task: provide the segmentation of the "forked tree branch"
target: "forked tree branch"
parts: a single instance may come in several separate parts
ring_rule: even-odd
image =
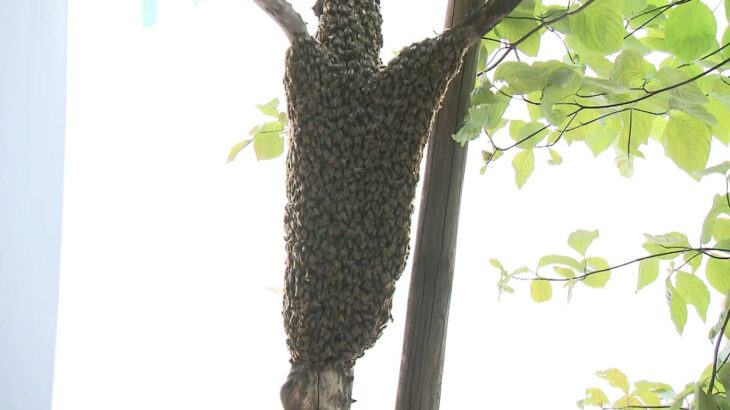
[[[309,36],[306,25],[301,17],[287,0],[253,0],[256,4],[269,14],[279,25],[282,28],[290,42],[293,42],[295,39]]]

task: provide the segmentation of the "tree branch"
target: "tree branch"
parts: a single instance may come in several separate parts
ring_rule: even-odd
[[[490,31],[499,23],[515,8],[523,1],[521,0],[489,0],[487,3],[481,6],[460,25],[460,27],[468,27],[471,36],[470,40],[475,41],[480,40],[484,35]]]
[[[713,366],[710,380],[708,390],[707,389],[708,394],[712,394],[716,377],[718,370],[718,357],[721,344],[724,337],[725,331],[727,326],[730,319],[730,313],[726,313],[725,319],[715,342],[713,360]]]
[[[477,74],[481,75],[492,70],[502,62],[510,52],[514,51],[518,45],[540,30],[565,18],[580,12],[594,2],[596,0],[588,0],[575,10],[567,10],[556,17],[544,21],[539,25],[528,32],[518,40],[512,43],[505,49],[506,51],[495,61],[491,62],[486,69]],[[488,4],[482,7],[482,9],[490,5]],[[498,20],[494,25],[499,22]],[[488,28],[491,30],[492,27]]]
[[[296,39],[309,36],[306,25],[301,17],[287,0],[252,0],[275,20],[283,30],[291,43]]]

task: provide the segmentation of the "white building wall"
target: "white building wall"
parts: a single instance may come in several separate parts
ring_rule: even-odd
[[[66,0],[0,0],[0,410],[48,410],[51,405],[59,269],[64,151],[66,61]]]

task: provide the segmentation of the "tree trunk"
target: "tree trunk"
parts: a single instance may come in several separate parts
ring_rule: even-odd
[[[435,112],[448,85],[460,67],[465,52],[522,0],[490,0],[462,25],[408,47],[383,68],[379,57],[382,44],[380,0],[321,0],[314,5],[320,20],[316,36],[310,37],[303,27],[302,19],[286,0],[253,0],[281,25],[292,44],[287,53],[285,82],[290,135],[287,157],[287,201],[285,223],[287,257],[285,274],[284,321],[292,368],[280,394],[285,410],[345,410],[350,408],[354,363],[377,340],[389,320],[395,283],[404,268],[408,252],[411,218],[422,153]],[[439,125],[441,139],[449,141],[449,135],[456,130],[455,123],[449,126]],[[459,82],[459,87],[471,89],[471,85]],[[459,17],[467,10],[458,8]],[[441,160],[431,159],[429,165]]]
[[[300,365],[293,364],[288,377],[281,389],[280,395],[284,410],[350,410],[352,401],[351,397],[353,381],[353,373],[352,368],[346,369],[330,369],[319,371],[311,371]]]
[[[423,191],[415,250],[406,321],[401,369],[396,406],[397,410],[434,410],[439,408],[441,383],[444,360],[449,308],[452,287],[459,212],[467,150],[467,146],[459,146],[450,137],[461,128],[469,103],[469,97],[475,83],[477,47],[473,47],[466,55],[461,71],[452,81],[438,113],[429,140]],[[465,19],[469,11],[477,8],[482,2],[478,0],[449,0],[445,28],[455,27]]]

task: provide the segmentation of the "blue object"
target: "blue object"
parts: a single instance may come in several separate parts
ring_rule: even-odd
[[[158,7],[157,0],[142,0],[142,23],[143,27],[149,27],[157,23],[158,15]]]

